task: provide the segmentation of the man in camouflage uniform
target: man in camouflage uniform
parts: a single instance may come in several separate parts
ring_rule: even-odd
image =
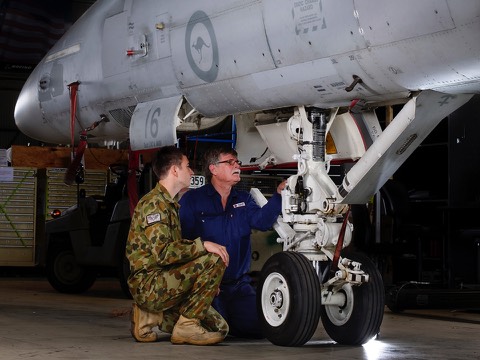
[[[220,314],[211,305],[213,298],[217,295],[220,283],[229,260],[225,247],[208,241],[182,239],[178,212],[179,206],[174,198],[180,190],[189,186],[192,173],[185,155],[177,148],[171,146],[160,149],[153,161],[153,169],[159,180],[155,188],[143,197],[137,205],[133,215],[126,248],[126,255],[130,263],[131,274],[128,280],[130,291],[135,302],[132,309],[131,330],[132,335],[138,342],[151,342],[157,340],[157,333],[152,330],[156,325],[161,330],[172,334],[171,342],[175,344],[185,344],[206,345],[221,342],[228,333],[228,325]]]

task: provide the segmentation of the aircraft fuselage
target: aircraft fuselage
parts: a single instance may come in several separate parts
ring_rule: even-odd
[[[141,112],[135,120],[136,130],[132,132],[132,116],[138,104],[154,102],[160,99],[169,104],[163,114],[178,126],[175,105],[182,96],[202,115],[209,117],[301,105],[325,108],[348,105],[355,98],[374,103],[403,100],[414,91],[431,89],[452,94],[480,92],[480,43],[477,38],[480,28],[480,2],[472,0],[387,1],[381,0],[336,2],[316,0],[281,1],[274,0],[252,1],[211,1],[99,0],[81,17],[47,55],[32,73],[20,95],[15,112],[16,122],[21,131],[34,138],[51,143],[70,143],[70,101],[68,85],[79,81],[75,130],[85,129],[105,114],[110,121],[101,124],[89,134],[92,141],[109,140],[121,141],[133,136],[154,138],[159,129],[149,119],[154,111]],[[154,147],[160,145],[147,139],[136,147]]]

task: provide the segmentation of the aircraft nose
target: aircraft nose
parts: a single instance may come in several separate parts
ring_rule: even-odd
[[[14,114],[15,122],[19,130],[24,134],[34,139],[38,139],[46,142],[59,143],[62,141],[57,141],[58,132],[52,129],[45,120],[42,111],[38,97],[38,87],[36,82],[30,75],[20,93],[15,106]]]

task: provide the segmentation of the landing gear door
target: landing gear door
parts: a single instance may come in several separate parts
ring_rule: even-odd
[[[176,128],[179,124],[178,112],[182,102],[182,95],[137,104],[130,123],[130,142],[132,150],[142,150],[156,148],[168,145],[172,145],[176,143]]]

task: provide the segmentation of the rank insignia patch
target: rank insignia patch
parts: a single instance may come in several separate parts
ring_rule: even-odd
[[[146,220],[147,220],[147,224],[150,225],[154,223],[159,222],[161,218],[159,213],[157,213],[153,214],[147,215]]]

